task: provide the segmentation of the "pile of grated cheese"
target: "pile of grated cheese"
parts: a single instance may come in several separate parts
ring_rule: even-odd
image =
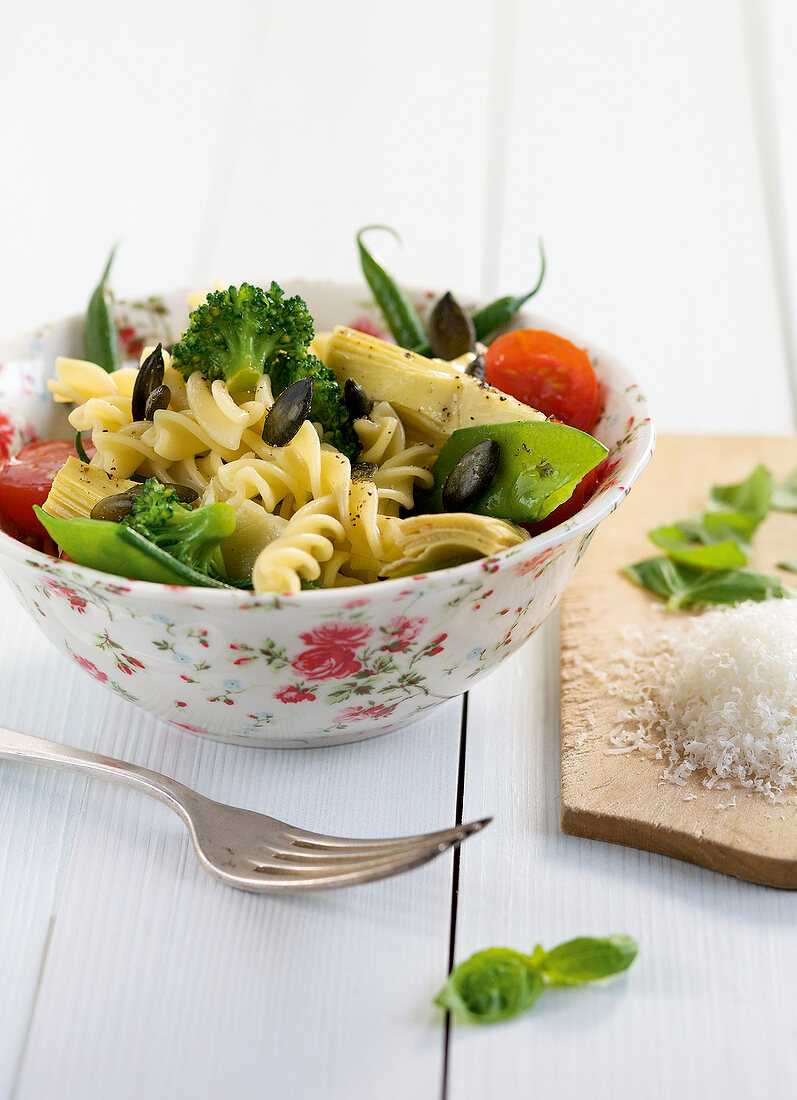
[[[634,649],[618,655],[619,677],[617,666],[607,688],[620,702],[618,724],[610,737],[617,753],[656,744],[659,757],[668,761],[665,778],[683,787],[694,772],[704,772],[704,786],[727,788],[736,783],[779,800],[789,787],[797,786],[797,600],[779,599],[759,603],[749,602],[678,619],[648,638],[634,637]]]

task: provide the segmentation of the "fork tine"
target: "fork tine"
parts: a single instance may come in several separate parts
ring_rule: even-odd
[[[352,867],[365,865],[376,861],[409,858],[427,851],[443,851],[481,830],[490,819],[485,819],[438,832],[414,837],[389,839],[385,841],[366,842],[368,847],[362,845],[350,846],[338,845],[322,848],[315,845],[291,844],[286,845],[268,844],[269,856],[263,861],[278,860],[278,872],[289,867],[297,870],[328,869],[338,866]]]
[[[280,861],[281,866],[262,865],[262,870],[254,869],[245,884],[239,877],[236,885],[259,892],[312,890],[361,884],[393,876],[420,866],[432,860],[478,830],[464,826],[448,831],[449,839],[445,841],[438,840],[424,847],[416,847],[398,855],[382,856],[353,864],[350,859],[337,859],[329,856],[311,866],[304,862]]]
[[[297,848],[308,854],[315,852],[324,859],[337,852],[358,853],[365,855],[381,853],[385,854],[402,852],[436,843],[444,844],[457,843],[478,832],[491,822],[492,816],[436,832],[397,837],[365,839],[340,837],[314,833],[285,824],[280,839],[287,841],[290,852],[296,852]]]

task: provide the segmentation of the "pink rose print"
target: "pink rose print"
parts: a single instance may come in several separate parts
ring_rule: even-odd
[[[346,708],[341,715],[341,720],[348,721],[356,721],[371,718],[379,718],[386,717],[392,713],[398,705],[398,702],[390,705],[382,704],[376,704],[370,707],[358,706]]]
[[[300,654],[291,662],[294,669],[299,673],[314,679],[343,679],[359,671],[362,665],[356,658],[353,650],[328,645],[311,647]]]
[[[317,698],[315,694],[296,685],[287,685],[275,692],[275,698],[286,704],[293,703],[298,703],[302,701],[313,701]]]
[[[448,636],[446,632],[433,639],[423,651],[425,656],[432,656],[443,651],[444,647],[442,643],[446,640]]]
[[[364,624],[329,622],[307,633],[300,635],[301,639],[306,645],[315,646],[324,646],[331,645],[352,648],[363,644],[372,635],[372,628]]]
[[[539,569],[546,564],[552,555],[552,550],[546,550],[529,560],[518,565],[516,569],[517,575],[524,576]]]
[[[312,679],[342,679],[359,671],[362,666],[355,653],[357,647],[363,645],[372,633],[372,629],[364,624],[351,624],[330,622],[299,636],[309,648],[300,653],[291,663],[293,668],[299,673]]]
[[[390,636],[390,640],[381,649],[391,652],[400,652],[406,650],[419,633],[426,620],[422,618],[410,618],[400,615],[389,622],[383,631]]]
[[[91,662],[77,654],[71,653],[73,660],[82,668],[97,680],[102,683],[107,682],[108,676],[98,668]]]

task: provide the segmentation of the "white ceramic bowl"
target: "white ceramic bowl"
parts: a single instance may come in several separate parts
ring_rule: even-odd
[[[423,575],[354,588],[306,591],[292,597],[164,586],[112,576],[46,556],[0,532],[0,563],[16,595],[49,639],[77,665],[116,694],[167,721],[204,736],[256,746],[312,746],[357,740],[398,728],[431,707],[470,688],[524,643],[555,607],[598,523],[619,505],[651,456],[654,436],[645,399],[631,374],[607,353],[571,336],[592,355],[607,401],[595,434],[610,450],[599,488],[584,508],[568,522],[494,557]],[[54,406],[46,387],[57,354],[81,355],[81,318],[73,317],[0,349],[0,455],[36,438],[72,438],[63,407]],[[185,291],[117,309],[122,339],[132,357],[144,342],[173,341],[188,319]],[[319,331],[336,323],[382,326],[378,311],[362,287],[310,282],[284,286],[306,298]],[[523,316],[520,323],[552,328],[537,317]]]

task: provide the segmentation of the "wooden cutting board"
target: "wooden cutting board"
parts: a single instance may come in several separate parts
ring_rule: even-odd
[[[655,525],[675,521],[702,509],[711,484],[730,484],[744,479],[760,461],[781,481],[797,466],[797,437],[665,436],[659,440],[651,463],[620,508],[601,524],[562,601],[561,620],[562,793],[561,824],[566,833],[632,846],[687,860],[758,884],[797,889],[797,797],[791,795],[783,805],[740,787],[732,790],[707,790],[697,772],[683,788],[662,779],[665,764],[651,751],[609,755],[609,733],[616,723],[617,704],[593,670],[611,674],[613,653],[629,644],[622,636],[628,627],[645,631],[666,625],[662,602],[618,573],[623,566],[658,553],[645,534]],[[775,562],[797,555],[797,514],[771,513],[755,533],[753,567],[778,576],[797,588],[797,576],[777,569]]]

